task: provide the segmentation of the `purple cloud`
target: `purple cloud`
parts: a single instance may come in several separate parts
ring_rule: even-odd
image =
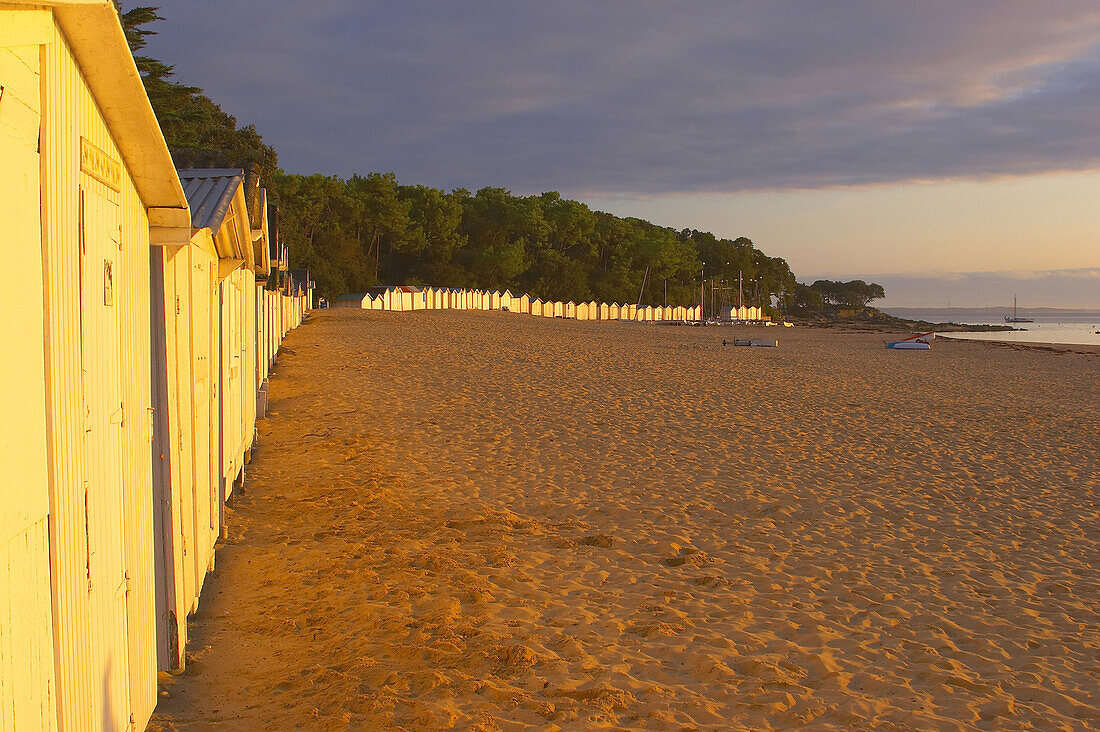
[[[575,195],[745,190],[1009,175],[1100,167],[1100,7],[1092,0],[971,0],[967,2],[692,2],[591,0],[568,3],[518,3],[510,0],[320,1],[193,0],[168,4],[150,50],[176,66],[183,81],[203,86],[228,111],[257,126],[290,171],[340,174],[393,169],[402,180],[445,186],[503,185],[522,193],[556,189]]]

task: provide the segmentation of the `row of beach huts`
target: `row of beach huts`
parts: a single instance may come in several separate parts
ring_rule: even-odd
[[[178,671],[184,664],[188,615],[195,610],[224,528],[225,502],[242,480],[266,401],[268,376],[283,338],[309,311],[312,288],[308,273],[291,271],[258,177],[242,170],[176,170],[126,43],[115,5],[108,0],[0,1],[0,218],[7,275],[2,294],[4,360],[0,358],[0,452],[5,478],[0,499],[0,732],[31,730],[144,730],[157,701],[157,671]]]
[[[390,286],[373,288],[367,291],[342,295],[333,303],[333,307],[373,310],[398,311],[431,310],[469,310],[506,311],[544,317],[583,320],[647,322],[687,322],[700,320],[700,306],[640,306],[633,304],[545,301],[527,294],[515,295],[507,290],[503,292],[439,287]],[[759,307],[726,308],[725,320],[756,321],[767,320]]]

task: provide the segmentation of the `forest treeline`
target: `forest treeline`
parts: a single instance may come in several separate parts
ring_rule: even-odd
[[[720,301],[735,303],[742,292],[745,304],[770,307],[771,295],[785,294],[788,305],[829,307],[832,290],[798,284],[784,259],[765,255],[747,238],[726,239],[692,229],[676,230],[640,220],[603,213],[553,192],[519,197],[502,188],[483,188],[475,193],[400,183],[392,173],[371,173],[344,179],[332,176],[286,174],[278,168],[276,153],[251,125],[241,127],[200,89],[176,82],[173,67],[143,54],[151,24],[161,19],[157,7],[141,6],[123,13],[123,24],[152,103],[177,164],[186,165],[198,159],[235,167],[256,165],[279,214],[279,235],[290,247],[291,266],[309,268],[320,295],[329,298],[380,284],[413,284],[521,291],[541,298],[566,301],[640,302],[644,305],[691,305],[699,302],[701,274]]]
[[[794,278],[784,260],[765,256],[746,239],[727,240],[694,230],[677,231],[639,220],[592,211],[588,206],[551,192],[536,196],[516,196],[501,188],[484,188],[474,193],[461,189],[448,192],[428,186],[401,185],[392,174],[374,173],[345,180],[332,177],[281,175],[277,177],[281,235],[292,239],[297,261],[310,268],[322,293],[354,291],[379,283],[425,284],[526,292],[545,299],[580,302],[591,300],[686,305],[698,302],[700,271],[709,279],[736,282],[739,273],[752,283],[751,295],[794,290]]]

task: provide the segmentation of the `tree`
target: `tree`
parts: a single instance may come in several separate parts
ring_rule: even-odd
[[[867,283],[861,280],[854,280],[847,282],[823,280],[817,280],[809,287],[816,295],[824,306],[836,309],[844,309],[861,310],[867,307],[873,300],[885,297],[885,292],[883,286],[873,283]]]

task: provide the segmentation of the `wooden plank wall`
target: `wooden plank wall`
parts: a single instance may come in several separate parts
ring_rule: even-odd
[[[0,158],[5,164],[0,181],[0,219],[3,223],[10,286],[0,291],[0,312],[4,313],[6,356],[0,363],[0,414],[0,459],[10,476],[0,487],[0,603],[0,732],[56,729],[48,532],[49,486],[46,439],[43,286],[41,249],[39,128],[41,119],[40,44],[46,39],[49,16],[43,11],[0,11],[0,84],[3,88],[0,110]]]

